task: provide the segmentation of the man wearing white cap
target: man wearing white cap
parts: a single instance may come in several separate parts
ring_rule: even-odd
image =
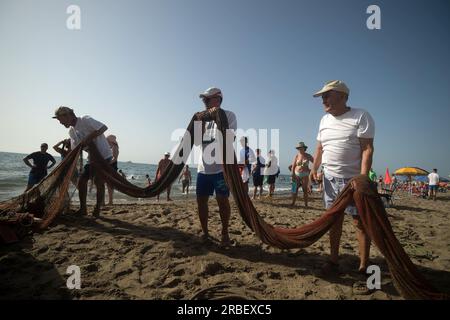
[[[374,150],[373,143],[375,131],[374,121],[367,111],[347,106],[349,90],[345,83],[337,80],[327,82],[321,90],[314,94],[314,98],[321,96],[326,114],[322,117],[317,138],[318,142],[314,157],[313,167],[310,174],[311,180],[317,180],[317,172],[321,164],[323,165],[324,200],[326,208],[330,207],[340,192],[350,179],[360,174],[367,175],[372,165],[372,159]],[[360,260],[359,271],[364,274],[368,265],[370,246],[370,240],[363,228],[355,206],[348,206],[346,212],[352,215],[357,231],[357,237],[359,244],[359,252]],[[330,228],[330,248],[331,254],[330,259],[323,267],[323,272],[337,271],[340,240],[342,232],[343,217]]]
[[[106,125],[88,116],[81,117],[77,117],[74,113],[73,109],[64,106],[60,106],[55,112],[54,118],[67,128],[69,128],[69,134],[71,141],[71,149],[75,148],[78,144],[82,144],[85,151],[90,152],[86,147],[90,142],[94,143],[102,157],[108,162],[110,163],[112,159],[112,152],[106,139],[104,132],[108,129]],[[87,188],[88,180],[92,177],[96,183],[97,193],[97,202],[93,214],[95,217],[99,216],[101,206],[104,202],[104,181],[95,175],[93,168],[89,164],[86,164],[78,182],[78,188],[80,203],[80,207],[79,214],[86,215],[87,211],[86,206]]]
[[[170,158],[170,154],[171,153],[167,152],[164,154],[164,158],[159,161],[158,166],[156,173],[155,181],[160,179],[160,178],[169,166],[171,160],[168,158]],[[171,197],[170,199],[171,186],[170,184],[167,188],[167,201],[172,201]],[[160,195],[158,193],[157,197],[157,201],[159,201],[159,197]]]
[[[217,202],[219,207],[219,211],[222,224],[221,247],[228,247],[230,244],[228,229],[230,215],[229,190],[224,178],[222,164],[210,159],[215,159],[215,150],[221,150],[220,140],[216,140],[218,132],[215,121],[206,121],[204,124],[204,134],[202,138],[201,151],[201,159],[198,166],[198,172],[196,186],[196,192],[199,216],[203,233],[202,239],[206,241],[209,239],[208,224],[208,203],[209,197],[215,193]],[[216,108],[220,108],[223,98],[222,91],[218,88],[212,87],[199,95],[208,111]],[[237,130],[237,123],[235,114],[230,111],[224,110],[228,120],[229,129],[233,130]]]

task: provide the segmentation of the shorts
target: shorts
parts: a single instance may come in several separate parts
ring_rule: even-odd
[[[267,175],[269,176],[265,176],[267,184],[274,184],[276,179],[276,175]]]
[[[295,175],[299,178],[301,179],[305,177],[309,177],[309,172],[296,172]]]
[[[92,168],[89,163],[85,164],[83,170],[80,177],[90,179],[94,177],[95,175],[95,171],[93,167]],[[114,163],[110,164],[116,171],[117,169],[117,162],[115,162],[116,166],[116,168],[113,167]],[[108,163],[111,161],[112,157],[104,160],[108,162]]]
[[[30,172],[29,174],[28,181],[28,185],[34,185],[39,183],[47,174],[47,172]]]
[[[263,176],[261,175],[254,175],[253,178],[253,183],[254,187],[258,187],[263,185]]]
[[[180,181],[182,182],[182,185],[183,189],[189,186],[189,179],[184,180]]]
[[[325,173],[323,180],[324,185],[323,190],[325,208],[328,209],[330,208],[340,192],[342,191],[345,186],[352,178],[338,178],[330,176]],[[356,207],[353,205],[349,205],[345,210],[346,213],[356,217],[358,214]]]
[[[220,196],[229,197],[230,192],[227,186],[222,172],[215,174],[208,174],[198,173],[197,177],[196,186],[196,196],[212,196],[215,191],[216,196]]]
[[[438,190],[438,186],[436,185],[430,185],[429,188],[430,191],[437,191]]]

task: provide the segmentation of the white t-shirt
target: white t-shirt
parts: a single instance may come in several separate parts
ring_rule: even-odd
[[[222,150],[222,146],[219,143],[217,136],[220,132],[217,128],[217,124],[213,121],[209,121],[204,123],[206,128],[201,147],[201,153],[199,162],[198,167],[198,173],[207,174],[215,174],[219,173],[223,171],[222,163],[223,159],[221,154]],[[237,122],[235,114],[233,112],[221,109],[225,112],[228,120],[229,129],[233,130],[233,135],[234,137],[234,132],[237,128]],[[220,162],[216,164],[216,158]],[[224,136],[223,139],[227,139]]]
[[[323,148],[322,161],[325,173],[334,177],[341,178],[351,178],[360,174],[362,154],[359,138],[374,138],[375,132],[375,126],[374,121],[368,112],[361,109],[351,108],[348,112],[336,117],[328,113],[322,117],[320,124],[317,140],[321,143]]]
[[[248,181],[250,177],[250,172],[247,165],[246,165],[242,171],[242,175],[241,173],[242,180],[244,183]],[[249,149],[248,155],[248,159],[251,169],[251,164],[257,163],[256,162],[256,157],[254,152],[250,147]],[[240,156],[238,160],[239,163],[241,164],[245,164],[245,148],[242,148],[240,151]]]
[[[440,178],[438,174],[434,172],[433,172],[428,175],[429,185],[431,186],[438,185],[439,183]]]
[[[278,166],[278,160],[276,156],[274,155],[270,155],[272,156],[269,156],[265,166],[264,169],[264,174],[265,176],[272,175],[276,175],[278,171],[279,167]]]
[[[71,126],[69,130],[69,135],[71,139],[71,147],[74,148],[88,135],[104,126],[104,124],[88,116],[81,117],[83,118],[78,117],[75,126]],[[104,134],[99,135],[101,136],[96,137],[93,141],[103,158],[107,159],[112,157],[112,152]]]

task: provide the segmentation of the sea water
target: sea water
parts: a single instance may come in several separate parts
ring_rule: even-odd
[[[4,152],[0,152],[0,202],[19,195],[25,190],[30,169],[23,161],[26,154]],[[130,182],[140,187],[145,187],[147,183],[146,175],[148,174],[153,182],[156,175],[157,166],[152,164],[146,164],[130,162],[124,162],[118,161],[118,168],[122,170]],[[275,191],[284,193],[291,191],[291,181],[290,176],[284,175],[280,175],[276,182],[276,187]],[[136,203],[144,200],[130,197],[115,190],[114,197],[114,203]],[[183,196],[181,183],[177,180],[172,186],[171,197],[176,198]],[[195,197],[196,172],[196,168],[191,166],[192,183],[190,189],[190,196]],[[88,194],[88,202],[95,202],[95,184],[93,188]],[[75,202],[78,200],[77,192],[73,186],[69,192]],[[56,164],[53,168],[47,171],[50,173],[62,159],[55,156]],[[251,179],[249,186],[252,192],[253,186]],[[165,191],[161,196],[162,201],[166,196]],[[107,191],[106,193],[106,203],[108,200]],[[266,184],[263,189],[268,190]]]

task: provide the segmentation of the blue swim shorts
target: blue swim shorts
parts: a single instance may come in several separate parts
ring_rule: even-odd
[[[215,191],[216,196],[220,196],[229,197],[230,192],[224,178],[223,172],[215,174],[207,174],[199,173],[197,174],[196,189],[196,196],[212,196]]]

